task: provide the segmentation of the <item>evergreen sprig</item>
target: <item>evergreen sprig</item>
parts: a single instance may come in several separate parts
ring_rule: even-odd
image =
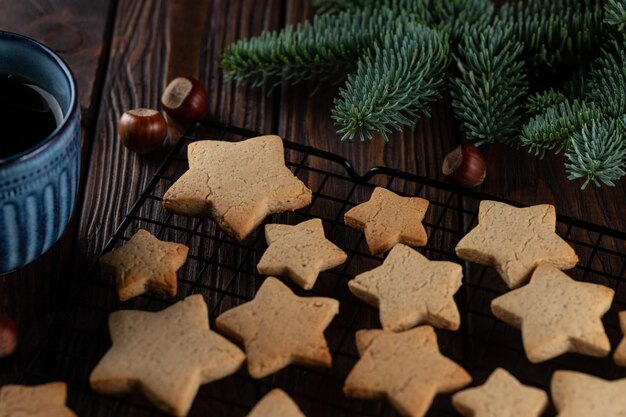
[[[392,129],[400,130],[402,125],[415,126],[420,114],[428,114],[428,105],[439,96],[439,91],[443,84],[443,77],[448,58],[448,46],[447,37],[442,33],[422,25],[409,22],[397,23],[395,31],[387,35],[382,45],[375,45],[373,53],[369,54],[359,61],[357,71],[349,76],[345,86],[341,89],[333,110],[332,115],[344,140],[358,136],[361,140],[372,139],[374,132],[380,132],[386,141]]]
[[[567,100],[566,96],[563,92],[557,91],[552,88],[545,91],[532,94],[527,97],[526,110],[530,115],[536,115],[545,111],[550,108],[559,104]]]
[[[514,38],[512,25],[498,22],[485,28],[475,27],[465,35],[459,47],[457,64],[462,76],[452,79],[452,89],[453,105],[456,117],[461,120],[468,139],[475,141],[477,145],[499,141],[505,142],[514,140],[519,131],[519,123],[522,116],[518,100],[526,94],[527,86],[524,65],[521,56],[523,45]]]
[[[600,106],[607,115],[616,118],[626,113],[626,49],[625,51],[626,43],[623,40],[611,42],[608,46],[604,48],[602,56],[597,59],[593,64],[593,69],[590,76],[588,97],[599,106]]]
[[[569,101],[567,100],[547,109],[534,117],[523,127],[520,139],[523,147],[527,147],[529,151],[543,158],[547,150],[553,150],[558,153],[564,149],[568,150],[572,137],[575,133],[580,132],[583,127],[601,118],[603,113],[595,106],[578,100]]]
[[[618,28],[618,30],[623,31],[626,27],[626,1],[622,0],[607,0],[604,6],[604,14],[605,12],[604,22],[610,25],[614,26]]]
[[[573,135],[570,148],[565,155],[568,161],[565,168],[569,174],[568,179],[584,179],[581,189],[585,189],[589,183],[593,183],[597,186],[604,184],[608,186],[614,186],[616,181],[626,174],[623,169],[626,159],[626,141],[623,128],[624,120],[619,121],[603,118],[587,124],[578,132]]]

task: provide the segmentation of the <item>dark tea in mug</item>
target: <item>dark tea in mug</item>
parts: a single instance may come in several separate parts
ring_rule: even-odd
[[[0,135],[0,159],[19,153],[33,147],[53,133],[63,120],[62,108],[52,94],[34,83],[18,75],[0,73],[0,126],[3,126],[3,131]]]

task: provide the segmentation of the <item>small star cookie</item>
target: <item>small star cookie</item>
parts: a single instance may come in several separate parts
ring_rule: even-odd
[[[619,366],[626,367],[626,337],[624,337],[616,349],[614,355],[614,359],[615,363]],[[619,318],[620,326],[622,333],[626,335],[626,311],[620,311],[619,314]]]
[[[495,298],[492,302],[491,309],[495,316],[512,326],[521,328],[524,346],[528,359],[533,363],[543,362],[567,352],[574,352],[602,358],[610,353],[610,343],[604,329],[601,318],[610,308],[614,294],[613,290],[601,285],[575,281],[558,269],[548,264],[540,264],[534,272],[528,285]]]
[[[269,224],[265,226],[265,234],[268,247],[257,266],[259,273],[266,275],[283,276],[288,276],[301,287],[307,290],[311,289],[314,285],[319,273],[325,270],[333,268],[345,262],[347,256],[341,249],[325,238],[323,225],[321,219],[312,219],[294,226],[279,224]]]
[[[298,297],[285,285],[276,278],[267,277],[253,300],[225,312],[217,318],[216,325],[223,333],[236,340],[243,341],[247,355],[249,373],[254,378],[261,378],[276,372],[292,363],[330,367],[332,360],[323,332],[338,312],[339,304],[335,299],[316,297]]]
[[[370,271],[358,275],[348,283],[351,292],[364,301],[380,309],[380,319],[383,329],[397,331],[405,330],[420,324],[429,324],[449,330],[457,330],[460,325],[460,315],[453,297],[461,286],[462,274],[462,267],[456,263],[441,261],[431,261],[416,251],[405,245],[397,244],[389,253],[382,265]]]
[[[440,353],[434,329],[429,326],[422,326],[400,333],[396,333],[384,330],[361,330],[356,332],[356,343],[361,357],[345,380],[344,391],[348,397],[368,399],[385,398],[405,417],[421,417],[426,414],[436,394],[453,392],[471,383],[471,376],[461,367]]]
[[[186,261],[189,248],[183,244],[161,241],[146,230],[141,229],[134,234],[130,241],[123,246],[109,252],[100,257],[100,263],[103,268],[111,273],[115,274],[119,300],[124,301],[147,292],[176,296],[177,284],[176,272]]]
[[[0,387],[0,416],[7,417],[76,417],[75,413],[65,406],[67,394],[66,384],[61,382],[54,382],[37,386],[7,385]]]
[[[274,389],[266,395],[256,404],[247,417],[305,417],[297,405],[285,392],[280,389]]]
[[[150,312],[125,310],[112,313],[109,317],[109,328],[113,345],[92,371],[89,380],[91,386],[97,393],[110,394],[126,393],[136,390],[140,391],[158,407],[168,413],[178,416],[186,416],[200,385],[223,378],[236,372],[244,362],[245,356],[241,350],[221,336],[210,330],[207,306],[202,295],[193,295],[159,312]]]
[[[386,252],[399,242],[416,247],[425,245],[427,241],[427,235],[422,223],[429,204],[427,200],[416,197],[402,197],[382,187],[377,187],[373,192],[369,201],[356,206],[345,213],[344,218],[345,225],[364,232],[370,252],[375,255]]]
[[[555,407],[559,413],[557,417],[621,417],[626,416],[626,378],[612,381],[608,381],[603,379],[577,372],[560,370],[553,373],[551,384],[551,393]]]
[[[457,393],[452,398],[453,407],[462,415],[468,417],[539,417],[548,406],[548,398],[545,392],[540,389],[523,385],[505,369],[497,368],[482,386],[467,389]]]
[[[480,202],[478,226],[469,232],[456,246],[456,253],[460,258],[488,266],[494,266],[511,290],[520,287],[526,283],[536,266],[541,263],[548,263],[562,270],[573,268],[578,263],[578,258],[573,248],[555,233],[556,227],[556,215],[554,206],[545,204],[524,208],[518,208],[499,202],[485,200]]]
[[[188,145],[189,170],[185,173],[168,189],[163,198],[163,206],[170,212],[192,217],[212,217],[222,229],[240,241],[246,238],[269,214],[295,210],[311,204],[312,192],[285,166],[283,144],[280,137],[271,135],[257,137],[239,142],[211,141],[197,141]]]

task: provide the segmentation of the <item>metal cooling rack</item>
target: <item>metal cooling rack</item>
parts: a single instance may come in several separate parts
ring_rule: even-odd
[[[346,399],[342,393],[343,381],[358,359],[353,335],[357,329],[380,327],[377,312],[352,296],[346,284],[354,275],[380,265],[382,258],[369,255],[362,235],[342,224],[345,210],[368,199],[375,186],[384,186],[401,194],[421,196],[431,202],[424,222],[429,236],[428,245],[419,250],[429,258],[461,262],[453,253],[459,239],[475,225],[479,200],[493,197],[476,192],[459,189],[425,178],[386,168],[376,168],[359,177],[347,161],[337,155],[285,141],[287,165],[314,191],[313,204],[298,212],[271,216],[265,221],[294,224],[316,216],[323,220],[327,236],[350,255],[344,265],[321,274],[314,289],[308,293],[288,283],[298,295],[321,295],[336,298],[341,302],[340,312],[326,331],[333,358],[333,369],[292,366],[260,381],[251,379],[244,368],[231,377],[201,387],[191,411],[190,416],[243,417],[262,396],[274,387],[281,387],[293,397],[308,417],[398,416],[385,401],[363,401]],[[216,317],[222,312],[253,298],[263,279],[256,271],[256,265],[266,247],[261,226],[245,242],[240,243],[222,233],[211,220],[192,219],[167,213],[161,206],[161,195],[187,169],[186,150],[188,142],[201,138],[240,140],[257,135],[252,131],[216,124],[202,123],[196,125],[184,136],[165,160],[115,232],[104,251],[122,245],[140,228],[145,228],[161,239],[180,242],[190,246],[190,257],[179,273],[179,291],[175,299],[145,295],[123,303],[117,300],[113,277],[96,267],[81,282],[77,291],[20,379],[21,383],[35,384],[55,380],[67,381],[69,390],[68,404],[81,416],[148,416],[163,415],[139,395],[100,396],[90,390],[88,380],[91,371],[110,345],[107,326],[108,313],[120,309],[159,310],[191,294],[202,293],[209,305],[212,329]],[[496,366],[505,367],[523,382],[548,390],[550,377],[555,369],[573,369],[612,379],[626,376],[626,371],[613,365],[610,358],[601,359],[569,354],[539,365],[530,364],[523,353],[520,332],[496,320],[490,311],[490,300],[508,290],[493,270],[464,262],[464,282],[456,297],[462,316],[462,327],[456,332],[437,330],[441,352],[458,362],[473,375],[474,384],[481,384]],[[557,229],[575,248],[582,262],[568,273],[577,279],[606,285],[616,290],[615,302],[603,321],[614,347],[621,339],[616,312],[626,308],[626,287],[622,285],[626,264],[626,234],[560,215]],[[448,395],[436,397],[428,416],[455,416]],[[551,407],[544,415],[552,417],[555,413]]]

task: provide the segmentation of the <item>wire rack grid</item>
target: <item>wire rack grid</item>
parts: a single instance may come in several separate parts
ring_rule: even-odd
[[[381,265],[383,257],[369,255],[363,235],[343,225],[343,214],[350,208],[368,199],[374,187],[383,186],[401,194],[424,197],[431,202],[424,221],[429,237],[428,244],[419,251],[431,259],[461,262],[453,252],[459,239],[476,225],[479,200],[492,197],[388,168],[374,168],[363,176],[357,175],[348,162],[337,155],[285,141],[286,165],[314,191],[312,204],[303,210],[270,216],[265,222],[295,224],[316,216],[323,220],[327,237],[348,253],[348,260],[341,266],[321,274],[313,290],[305,291],[288,283],[298,295],[320,295],[338,299],[341,304],[339,313],[325,333],[333,356],[333,367],[329,369],[292,366],[261,380],[251,379],[244,368],[231,377],[201,387],[189,416],[243,417],[264,394],[276,386],[290,394],[308,417],[398,416],[385,401],[364,401],[348,399],[342,393],[343,381],[358,359],[354,336],[356,329],[379,328],[378,312],[355,298],[348,290],[347,282],[357,274]],[[264,279],[256,271],[256,265],[266,247],[261,226],[245,241],[240,243],[221,232],[211,220],[193,219],[166,213],[161,204],[162,193],[187,169],[186,150],[188,142],[201,138],[240,140],[255,136],[255,132],[214,123],[198,123],[182,138],[165,160],[115,232],[104,251],[123,245],[140,228],[147,229],[161,239],[183,243],[191,247],[188,260],[178,273],[179,289],[176,299],[146,295],[121,303],[117,298],[113,278],[96,266],[81,282],[76,292],[21,377],[20,382],[33,384],[56,380],[67,381],[69,394],[68,404],[81,416],[147,416],[164,415],[139,395],[109,397],[98,395],[89,389],[88,376],[110,345],[107,324],[108,313],[121,309],[160,310],[191,294],[202,293],[209,307],[211,327],[215,329],[214,320],[221,312],[251,300]],[[539,365],[530,364],[523,353],[520,332],[496,320],[490,311],[491,300],[508,290],[493,269],[463,262],[464,272],[463,285],[455,297],[461,311],[462,323],[460,331],[437,331],[441,351],[471,372],[475,384],[481,384],[496,367],[505,367],[523,382],[548,390],[551,373],[556,369],[578,370],[611,379],[626,376],[626,371],[615,366],[609,358],[600,359],[568,354]],[[626,308],[626,291],[621,283],[626,269],[626,234],[559,215],[557,230],[576,250],[581,260],[576,268],[568,272],[575,279],[606,285],[616,290],[614,304],[603,321],[614,347],[621,338],[616,312]],[[449,395],[440,395],[435,400],[427,417],[454,416]],[[544,416],[555,416],[555,410],[549,407]]]

